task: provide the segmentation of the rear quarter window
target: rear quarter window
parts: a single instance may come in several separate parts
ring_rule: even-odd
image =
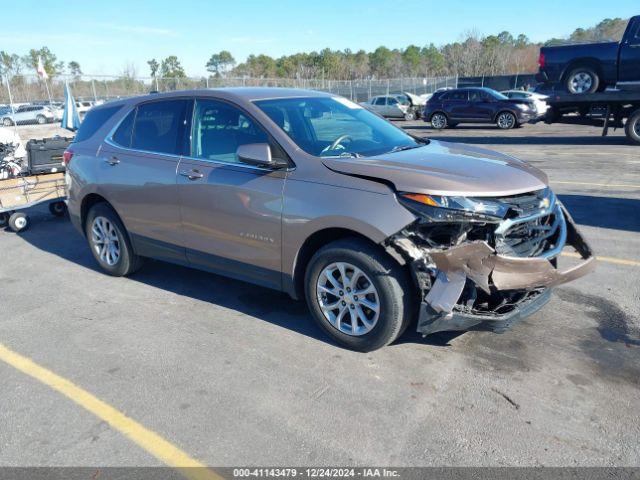
[[[118,111],[123,107],[120,106],[113,106],[115,107],[110,107],[89,111],[82,122],[75,138],[75,142],[79,142],[84,141],[90,138]]]

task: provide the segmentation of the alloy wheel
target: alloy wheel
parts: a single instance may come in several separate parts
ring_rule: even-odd
[[[497,122],[498,126],[502,129],[508,129],[512,128],[515,124],[515,119],[512,113],[504,112],[498,116]]]
[[[446,117],[442,114],[434,114],[431,119],[431,123],[433,127],[437,129],[441,129],[445,127],[447,122],[447,121]]]
[[[325,318],[333,327],[345,334],[352,336],[361,336],[371,331],[377,323],[380,315],[380,298],[376,288],[368,276],[356,266],[345,262],[336,262],[325,267],[319,276],[316,285],[316,294],[318,303]]]
[[[121,252],[120,245],[120,241],[114,224],[108,219],[99,215],[93,221],[91,229],[91,242],[95,252],[100,260],[107,265],[112,266],[116,265],[119,261]]]
[[[570,84],[572,89],[574,93],[583,93],[588,92],[591,88],[593,84],[593,78],[589,73],[585,72],[579,72],[574,75],[571,79]]]

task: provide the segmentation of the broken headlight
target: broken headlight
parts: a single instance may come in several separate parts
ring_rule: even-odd
[[[447,221],[458,220],[470,220],[495,222],[503,219],[510,207],[509,205],[504,203],[477,198],[472,198],[460,196],[444,196],[410,193],[400,193],[398,197],[401,203],[408,208],[413,211],[420,214],[425,214],[435,220]]]

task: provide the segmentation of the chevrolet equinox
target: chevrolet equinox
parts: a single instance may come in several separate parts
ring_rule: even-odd
[[[553,287],[588,273],[594,267],[594,257],[563,205],[549,188],[546,175],[523,161],[484,149],[417,138],[349,100],[331,94],[293,89],[259,88],[222,89],[173,92],[114,101],[89,111],[71,147],[64,153],[69,191],[68,206],[72,222],[87,240],[96,262],[109,275],[125,276],[139,269],[144,256],[198,268],[286,292],[296,299],[305,297],[314,319],[338,344],[366,352],[392,343],[414,319],[422,335],[449,330],[483,329],[499,332],[541,308],[549,299]],[[577,265],[562,271],[556,262],[565,245],[573,247],[583,258]]]

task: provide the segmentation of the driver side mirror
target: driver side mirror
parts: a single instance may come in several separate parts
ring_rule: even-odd
[[[281,160],[272,158],[270,145],[266,143],[256,143],[252,144],[245,144],[238,147],[236,152],[239,160],[244,163],[259,167],[275,169],[285,167],[288,165]]]

